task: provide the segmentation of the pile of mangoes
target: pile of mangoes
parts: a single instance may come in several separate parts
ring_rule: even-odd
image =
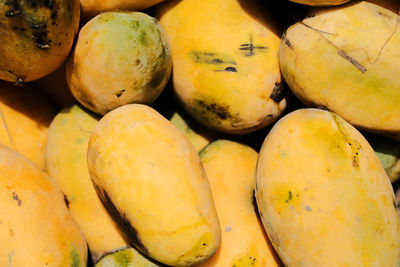
[[[85,266],[108,267],[191,266],[203,267],[336,266],[400,267],[400,188],[400,64],[400,2],[396,0],[298,0],[289,1],[233,0],[3,0],[0,6],[0,159],[0,267],[81,267]]]

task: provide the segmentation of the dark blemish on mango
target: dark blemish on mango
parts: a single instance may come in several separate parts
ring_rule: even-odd
[[[338,54],[344,58],[352,64],[359,70],[363,73],[367,72],[366,71],[366,68],[360,64],[357,60],[348,55],[347,53],[342,50],[339,49],[338,52]]]
[[[276,103],[280,103],[280,101],[284,98],[286,94],[286,90],[282,84],[280,83],[275,83],[275,85],[271,93],[270,98]]]
[[[118,92],[114,94],[119,98],[125,91],[125,89],[123,89]]]
[[[237,65],[237,63],[231,59],[227,58],[227,57],[220,54],[205,52],[199,52],[193,51],[189,54],[194,62],[200,64],[208,64],[217,65],[222,64]]]
[[[8,17],[13,17],[17,16],[21,14],[20,5],[17,0],[7,0],[5,3],[10,9],[6,11],[5,16]]]
[[[46,0],[45,3],[45,4],[48,8],[52,8],[54,3],[54,1],[52,0]]]
[[[143,45],[147,45],[148,43],[147,37],[147,33],[145,31],[141,31],[139,34],[138,39]]]
[[[18,206],[21,206],[22,202],[22,201],[16,193],[17,192],[13,192],[12,195],[12,199],[16,200],[18,204]]]
[[[234,67],[226,67],[225,69],[221,70],[214,70],[217,72],[237,72],[237,69]]]
[[[255,49],[263,50],[269,48],[265,46],[257,46],[253,45],[253,39],[251,34],[250,33],[249,43],[241,44],[239,49],[238,50],[246,51],[246,52],[245,56],[250,57],[248,56],[253,56],[255,53]]]
[[[166,78],[167,78],[165,74],[169,72],[164,68],[162,68],[155,72],[149,83],[149,86],[153,88],[158,88]]]
[[[397,205],[395,199],[393,199],[393,204],[395,209],[397,209]]]
[[[68,198],[64,193],[64,201],[67,207],[68,209],[69,207],[70,202]]]
[[[14,236],[15,235],[15,231],[13,229],[9,229],[9,234],[10,236]]]
[[[287,46],[291,49],[293,49],[293,46],[287,38],[286,34],[285,32],[282,36],[283,40]]]
[[[50,47],[51,40],[48,39],[48,34],[49,32],[50,31],[41,29],[37,31],[35,30],[32,36],[32,38],[34,41],[34,45],[40,49],[45,50],[49,49]]]
[[[133,20],[132,22],[132,26],[133,30],[137,30],[139,28],[140,22],[136,20]]]
[[[225,119],[231,118],[232,116],[229,111],[229,106],[225,106],[220,104],[214,103],[212,103],[208,104],[201,100],[196,100],[197,104],[203,109],[214,114],[219,118],[224,120]]]
[[[43,29],[47,27],[48,26],[44,23],[34,23],[32,24],[31,25],[31,29]]]
[[[149,253],[146,248],[141,241],[137,231],[132,225],[130,221],[126,217],[126,215],[121,213],[120,212],[110,198],[106,191],[105,191],[95,184],[94,185],[96,190],[103,204],[109,213],[112,218],[117,222],[122,231],[126,236],[130,242],[132,242],[135,247],[140,251],[145,254]]]

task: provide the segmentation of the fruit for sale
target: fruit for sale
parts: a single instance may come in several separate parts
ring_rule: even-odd
[[[351,1],[349,0],[290,0],[290,1],[306,5],[315,6],[333,6],[342,4]]]
[[[289,114],[276,123],[264,141],[258,159],[256,175],[256,197],[263,224],[273,244],[285,266],[400,266],[400,225],[395,203],[393,189],[387,175],[375,153],[366,140],[356,129],[336,114],[318,109],[300,109]]]
[[[83,105],[92,111],[102,115],[122,105],[132,103],[139,103],[150,104],[159,96],[169,80],[171,69],[171,61],[170,50],[165,38],[164,33],[157,20],[141,12],[105,12],[95,17],[82,27],[74,52],[67,63],[67,82],[74,97]]]
[[[81,10],[82,14],[85,19],[89,19],[103,12],[117,10],[130,10],[139,11],[162,2],[163,0],[106,0],[108,1],[100,0],[80,0],[81,6]]]
[[[88,169],[97,191],[104,205],[134,246],[148,256],[162,263],[173,266],[189,266],[204,260],[211,256],[216,251],[220,241],[220,228],[207,177],[198,155],[194,148],[179,130],[152,108],[139,104],[130,104],[118,108],[105,115],[97,124],[90,138],[88,148]]]
[[[400,45],[400,22],[399,15],[389,9],[400,11],[400,2],[388,1],[375,1],[371,3],[367,1],[355,1],[350,4],[334,8],[314,9],[306,19],[289,27],[282,41],[279,53],[282,72],[288,84],[296,96],[305,104],[310,107],[324,107],[336,113],[355,126],[365,130],[387,135],[399,139],[400,131],[400,72]]]
[[[110,253],[101,258],[95,265],[95,267],[153,267],[164,266],[154,262],[148,259],[138,252],[136,249],[127,247]]]
[[[45,169],[45,147],[48,131],[48,127],[52,119],[56,112],[51,103],[35,88],[30,87],[26,85],[22,88],[16,87],[9,83],[4,82],[0,82],[0,143],[4,144],[12,148],[35,163],[41,168]]]
[[[222,231],[221,236],[221,244],[215,255],[198,266],[203,267],[210,266],[281,266],[281,262],[274,251],[259,219],[255,211],[253,194],[255,169],[258,154],[252,148],[235,142],[224,140],[218,140],[213,142],[200,152],[200,157],[208,176]]]
[[[72,217],[85,237],[94,262],[107,252],[123,247],[127,245],[122,235],[102,204],[94,188],[87,169],[87,149],[90,135],[99,118],[77,105],[65,108],[54,118],[49,128],[49,132],[46,147],[46,164],[48,173],[53,177],[64,194]]]
[[[15,82],[19,84],[37,79],[50,73],[59,67],[68,55],[73,43],[74,37],[78,30],[80,10],[79,0],[57,0],[39,1],[17,0],[0,1],[0,37],[2,41],[0,45],[0,79]]]
[[[0,237],[1,241],[0,248],[0,266],[24,267],[29,266],[45,266],[54,267],[63,266],[84,267],[87,263],[87,250],[86,243],[68,211],[61,192],[52,179],[39,169],[35,164],[4,145],[0,145]]]
[[[276,26],[266,11],[259,8],[251,1],[225,0],[184,0],[182,1],[168,1],[157,7],[156,15],[165,31],[171,45],[173,65],[173,81],[174,91],[188,112],[201,123],[214,129],[228,133],[241,134],[251,132],[271,124],[278,118],[286,106],[286,92],[282,86],[278,60],[279,34]]]

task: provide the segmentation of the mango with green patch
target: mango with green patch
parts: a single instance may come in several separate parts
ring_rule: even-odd
[[[0,79],[15,82],[20,85],[24,82],[35,80],[44,76],[50,73],[59,67],[66,59],[72,47],[74,37],[78,30],[80,11],[79,0],[54,0],[50,1],[10,0],[0,2],[0,36],[2,41],[0,45]]]
[[[400,2],[387,0],[357,1],[335,8],[313,9],[307,18],[289,27],[285,34],[280,47],[279,53],[281,68],[286,81],[293,92],[304,104],[310,107],[323,107],[338,114],[353,125],[365,130],[387,135],[393,138],[400,139],[400,75],[400,60],[400,24],[400,19],[397,13],[400,9]]]
[[[256,197],[263,224],[274,246],[285,266],[400,266],[400,225],[395,203],[393,189],[389,179],[375,153],[364,137],[350,124],[334,113],[317,109],[300,109],[289,114],[277,122],[265,139],[259,154],[256,175]]]
[[[252,266],[256,267],[273,266],[283,266],[275,252],[263,228],[261,221],[258,217],[253,197],[254,177],[258,153],[251,148],[245,145],[235,142],[220,139],[211,143],[201,151],[200,157],[205,167],[209,180],[222,230],[221,237],[221,244],[215,255],[206,261],[198,265],[198,267],[227,266],[245,267]]]
[[[97,16],[84,25],[80,31],[76,46],[67,64],[67,82],[74,97],[84,106],[94,112],[102,115],[124,104],[137,103],[151,104],[159,96],[169,80],[171,69],[171,59],[170,50],[166,40],[164,32],[157,20],[141,12],[116,12],[105,12]]]
[[[162,263],[173,266],[190,266],[209,258],[217,250],[220,240],[220,228],[207,177],[196,150],[179,130],[152,108],[139,104],[130,104],[118,108],[105,115],[98,123],[94,129],[89,141],[88,150],[88,169],[97,191],[104,205],[134,246],[148,256]]]
[[[85,240],[72,218],[65,204],[63,195],[53,180],[33,163],[8,147],[0,144],[0,192],[0,237],[2,241],[0,245],[0,266],[16,267],[37,266],[57,267],[61,266],[76,267],[85,267],[87,263],[87,248]]]
[[[138,252],[136,249],[127,247],[127,248],[120,249],[103,256],[95,265],[95,267],[155,267],[166,266],[161,264],[154,262],[148,259]]]
[[[240,134],[251,132],[271,124],[278,118],[286,106],[286,91],[282,85],[278,61],[278,51],[280,40],[280,33],[267,11],[261,9],[252,1],[226,0],[184,0],[180,1],[168,1],[157,6],[156,15],[166,32],[171,47],[173,64],[173,81],[174,91],[185,108],[195,119],[208,127],[227,133]]]
[[[71,214],[87,241],[90,252],[94,262],[95,262],[103,255],[113,250],[126,246],[127,244],[118,228],[113,221],[102,204],[96,192],[89,175],[87,167],[87,149],[90,136],[99,118],[78,105],[75,105],[62,109],[53,120],[49,128],[49,132],[46,147],[46,164],[48,173],[52,176],[64,194]]]

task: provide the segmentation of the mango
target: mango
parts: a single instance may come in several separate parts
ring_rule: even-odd
[[[221,139],[211,143],[201,151],[200,156],[202,162],[206,170],[214,199],[222,231],[221,236],[221,244],[215,255],[206,261],[198,265],[198,267],[227,266],[252,266],[256,267],[273,266],[283,266],[276,254],[264,230],[261,222],[256,211],[253,194],[254,182],[254,177],[258,153],[248,146],[235,142]]]
[[[79,0],[54,0],[42,1],[20,0],[9,0],[0,2],[0,37],[2,41],[0,45],[0,79],[15,82],[20,85],[26,82],[35,80],[45,76],[58,68],[66,59],[72,47],[75,34],[78,32],[80,12]]]
[[[164,2],[156,7],[155,13],[166,33],[171,47],[173,66],[173,84],[174,92],[187,111],[197,120],[206,126],[223,132],[235,134],[242,134],[251,132],[271,124],[278,118],[286,106],[286,91],[282,85],[278,59],[278,50],[280,42],[280,34],[278,28],[266,11],[261,9],[252,1],[224,0],[183,0]]]
[[[142,255],[135,249],[127,247],[112,252],[108,254],[103,256],[95,265],[95,267],[152,267],[165,266],[160,264],[153,262]]]
[[[396,139],[400,139],[400,77],[400,60],[400,34],[399,17],[396,13],[400,8],[400,2],[385,0],[367,1],[355,1],[345,5],[333,8],[317,8],[312,10],[307,18],[289,27],[284,35],[279,52],[280,63],[283,76],[294,94],[308,107],[323,107],[337,114],[360,129],[386,135]]]
[[[123,247],[127,245],[120,231],[111,218],[102,204],[96,192],[88,172],[86,156],[89,138],[99,118],[78,105],[75,105],[62,109],[53,120],[49,128],[49,132],[46,147],[46,164],[48,173],[53,177],[65,196],[72,217],[85,237],[94,262],[95,262],[103,255],[113,250]]]
[[[74,97],[84,106],[94,112],[102,115],[122,105],[133,103],[151,104],[161,93],[168,81],[171,73],[171,59],[170,50],[166,40],[165,35],[157,20],[141,12],[105,12],[92,19],[81,28],[74,52],[69,59],[67,65],[67,79],[68,85]]]
[[[2,241],[0,245],[0,266],[18,267],[35,266],[42,266],[57,267],[62,266],[85,267],[87,263],[87,249],[85,240],[70,215],[64,201],[63,195],[52,179],[38,168],[35,164],[6,146],[0,144],[0,237]]]
[[[256,173],[256,199],[265,230],[283,262],[287,266],[400,266],[400,225],[395,203],[393,190],[390,181],[374,151],[363,136],[350,124],[334,113],[317,109],[301,109],[288,114],[276,123],[265,139],[259,154]]]
[[[34,162],[40,169],[45,169],[45,148],[48,132],[48,128],[51,121],[56,114],[56,110],[50,101],[37,89],[27,85],[21,88],[16,87],[9,83],[4,82],[0,82],[0,143],[8,146]]]
[[[179,130],[152,108],[141,104],[130,104],[118,108],[106,114],[98,123],[94,129],[89,141],[87,158],[89,172],[100,198],[108,211],[132,244],[140,251],[150,257],[162,263],[173,266],[189,266],[207,259],[217,250],[220,240],[220,227],[207,177],[196,150]]]
[[[351,1],[349,0],[291,0],[289,1],[295,2],[301,4],[313,6],[333,6],[342,4]]]

